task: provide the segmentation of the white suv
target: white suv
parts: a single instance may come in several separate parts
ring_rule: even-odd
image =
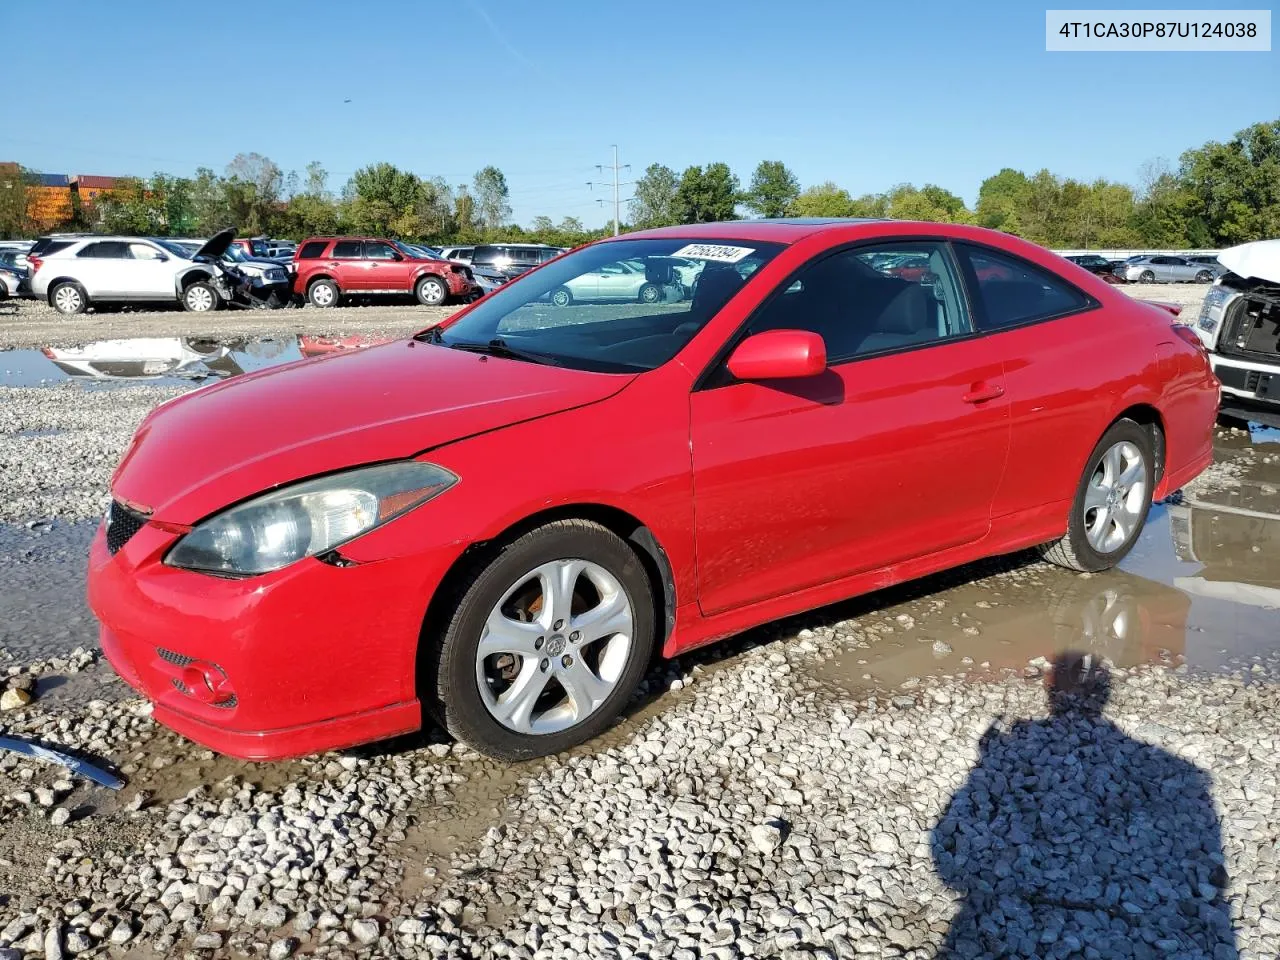
[[[225,298],[218,259],[225,253],[235,233],[229,229],[216,235],[196,251],[171,241],[151,238],[98,236],[82,238],[47,256],[36,260],[30,282],[33,296],[44,299],[61,314],[78,314],[95,302],[177,301],[190,311],[201,312],[220,308]]]

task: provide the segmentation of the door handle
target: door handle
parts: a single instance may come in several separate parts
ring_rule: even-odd
[[[962,399],[967,403],[976,404],[1002,397],[1005,391],[1002,385],[985,382],[973,384],[971,390],[963,395]]]

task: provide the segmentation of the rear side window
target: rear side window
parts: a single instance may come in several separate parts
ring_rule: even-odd
[[[311,241],[306,243],[298,250],[296,255],[298,259],[315,259],[321,257],[327,245],[327,241]]]
[[[473,258],[476,262],[491,263],[500,257],[505,255],[505,251],[499,247],[487,245],[474,248]]]
[[[77,258],[124,259],[130,258],[129,245],[123,242],[115,241],[101,241],[87,245],[77,253]]]
[[[341,241],[334,244],[332,255],[335,258],[341,258],[352,259],[361,257],[361,249],[362,245],[360,241]]]
[[[1087,308],[1092,303],[1086,295],[1060,278],[1017,257],[984,248],[958,243],[958,248],[970,267],[970,282],[976,286],[976,300],[980,310],[979,326],[984,329],[1003,329],[1071,313]]]

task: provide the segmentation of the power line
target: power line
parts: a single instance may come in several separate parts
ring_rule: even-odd
[[[607,169],[612,171],[613,206],[614,210],[613,222],[614,226],[614,236],[618,236],[620,232],[620,209],[619,186],[634,184],[635,181],[619,182],[619,174],[620,170],[630,170],[630,165],[619,165],[618,158],[618,147],[615,143],[612,147],[613,153],[613,161],[611,165],[595,165],[602,173]],[[588,188],[594,188],[593,182],[587,182]]]

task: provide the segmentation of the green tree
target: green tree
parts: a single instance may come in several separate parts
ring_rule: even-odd
[[[632,224],[639,229],[673,225],[681,221],[677,206],[677,197],[679,181],[674,171],[665,165],[655,163],[649,165],[634,185],[631,207]]]
[[[717,162],[708,165],[705,170],[699,166],[690,166],[684,171],[677,189],[676,206],[681,223],[701,223],[722,221],[735,219],[735,208],[739,198],[739,183],[726,164]]]
[[[258,234],[269,233],[278,217],[283,185],[283,174],[279,167],[267,157],[254,153],[237,155],[227,167],[223,190],[228,213],[238,232],[245,234]]]
[[[784,216],[790,205],[800,194],[799,181],[782,161],[760,161],[753,174],[750,187],[743,198],[746,206],[763,217],[772,218]]]
[[[978,193],[975,222],[980,226],[1015,234],[1021,234],[1020,214],[1030,188],[1028,178],[1020,171],[1006,167],[982,182]]]
[[[550,217],[545,215],[535,217],[530,226],[530,231],[534,233],[546,233],[555,229],[554,223]]]
[[[928,184],[921,188],[917,188],[910,184],[902,184],[890,191],[887,200],[887,215],[894,219],[952,223],[971,223],[972,215],[960,197],[936,185]]]
[[[32,231],[32,225],[28,215],[32,191],[35,181],[35,173],[16,164],[5,164],[0,169],[0,238],[8,239],[26,236]]]
[[[484,226],[491,229],[499,228],[508,222],[512,211],[508,201],[510,193],[504,174],[493,165],[485,167],[476,173],[473,182],[479,216]]]
[[[808,187],[797,195],[787,207],[787,212],[792,216],[815,217],[844,217],[853,215],[854,202],[848,191],[837,186],[834,182],[827,181],[823,183]]]
[[[120,234],[149,234],[161,232],[163,209],[149,191],[146,182],[139,178],[119,178],[111,190],[99,196],[94,206],[98,222],[105,233]]]
[[[1179,198],[1188,218],[1187,231],[1189,236],[1198,234],[1207,237],[1205,244],[1227,246],[1280,234],[1280,120],[1255,124],[1238,132],[1226,143],[1210,142],[1181,154],[1177,183],[1186,196]]]
[[[572,216],[565,216],[555,229],[562,234],[577,235],[585,234],[586,232],[580,219]]]

